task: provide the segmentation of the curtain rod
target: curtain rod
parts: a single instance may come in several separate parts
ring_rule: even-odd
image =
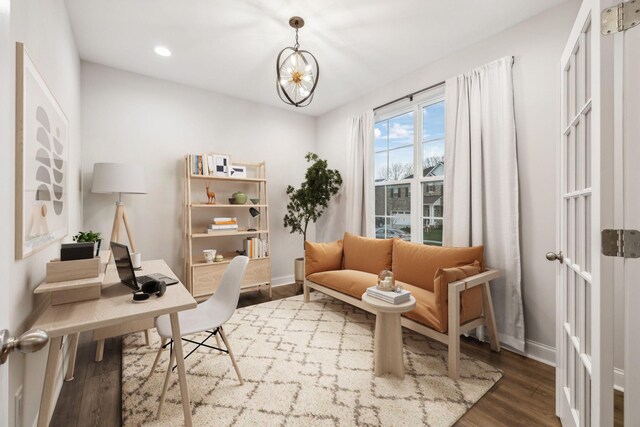
[[[444,84],[446,82],[443,81],[411,93],[393,100],[386,103],[376,107],[372,109],[375,111],[403,100],[408,99],[412,101],[414,96]],[[511,55],[512,65],[515,63],[515,57]]]
[[[444,81],[443,81],[411,93],[398,98],[381,105],[374,108],[373,111],[375,111],[403,100],[408,99],[412,101],[414,96],[434,88],[442,85],[446,82]]]

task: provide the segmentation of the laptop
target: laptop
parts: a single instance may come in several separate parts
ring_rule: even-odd
[[[122,283],[126,285],[136,292],[141,290],[142,285],[150,281],[162,281],[168,286],[178,283],[178,280],[174,279],[162,274],[156,273],[137,277],[136,278],[131,260],[128,246],[114,242],[111,242],[111,248],[118,274]]]

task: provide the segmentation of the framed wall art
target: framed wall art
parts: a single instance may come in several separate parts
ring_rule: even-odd
[[[16,259],[22,259],[65,237],[68,232],[68,198],[67,189],[68,131],[68,121],[62,109],[29,56],[22,43],[16,43],[16,235]]]

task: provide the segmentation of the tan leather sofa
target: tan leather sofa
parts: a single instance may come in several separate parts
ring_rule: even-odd
[[[485,268],[483,260],[483,246],[461,248],[429,246],[410,243],[397,239],[371,239],[345,233],[343,240],[329,243],[317,243],[305,242],[305,276],[304,289],[305,301],[309,302],[309,290],[314,289],[369,311],[369,306],[362,304],[361,297],[368,287],[376,285],[378,273],[384,269],[393,271],[396,281],[412,293],[416,300],[416,308],[403,314],[402,325],[449,345],[449,376],[457,380],[459,359],[459,335],[482,325],[486,326],[490,336],[492,349],[499,351],[488,281],[499,277],[499,271]],[[449,310],[452,301],[457,310]]]

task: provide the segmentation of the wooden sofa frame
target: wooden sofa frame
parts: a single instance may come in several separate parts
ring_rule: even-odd
[[[448,288],[448,308],[455,307],[455,310],[448,310],[448,328],[447,333],[442,333],[422,324],[402,316],[401,325],[411,330],[448,345],[448,376],[456,381],[459,377],[460,345],[460,334],[466,333],[480,326],[486,326],[490,339],[491,350],[500,352],[500,344],[498,339],[492,300],[488,282],[501,276],[500,270],[488,269],[483,272],[465,279],[449,283]],[[460,322],[460,300],[462,291],[476,287],[482,285],[483,299],[483,316],[462,324]],[[310,302],[310,288],[350,304],[368,312],[375,314],[375,310],[365,304],[361,300],[305,279],[303,284],[304,298],[305,303]]]

